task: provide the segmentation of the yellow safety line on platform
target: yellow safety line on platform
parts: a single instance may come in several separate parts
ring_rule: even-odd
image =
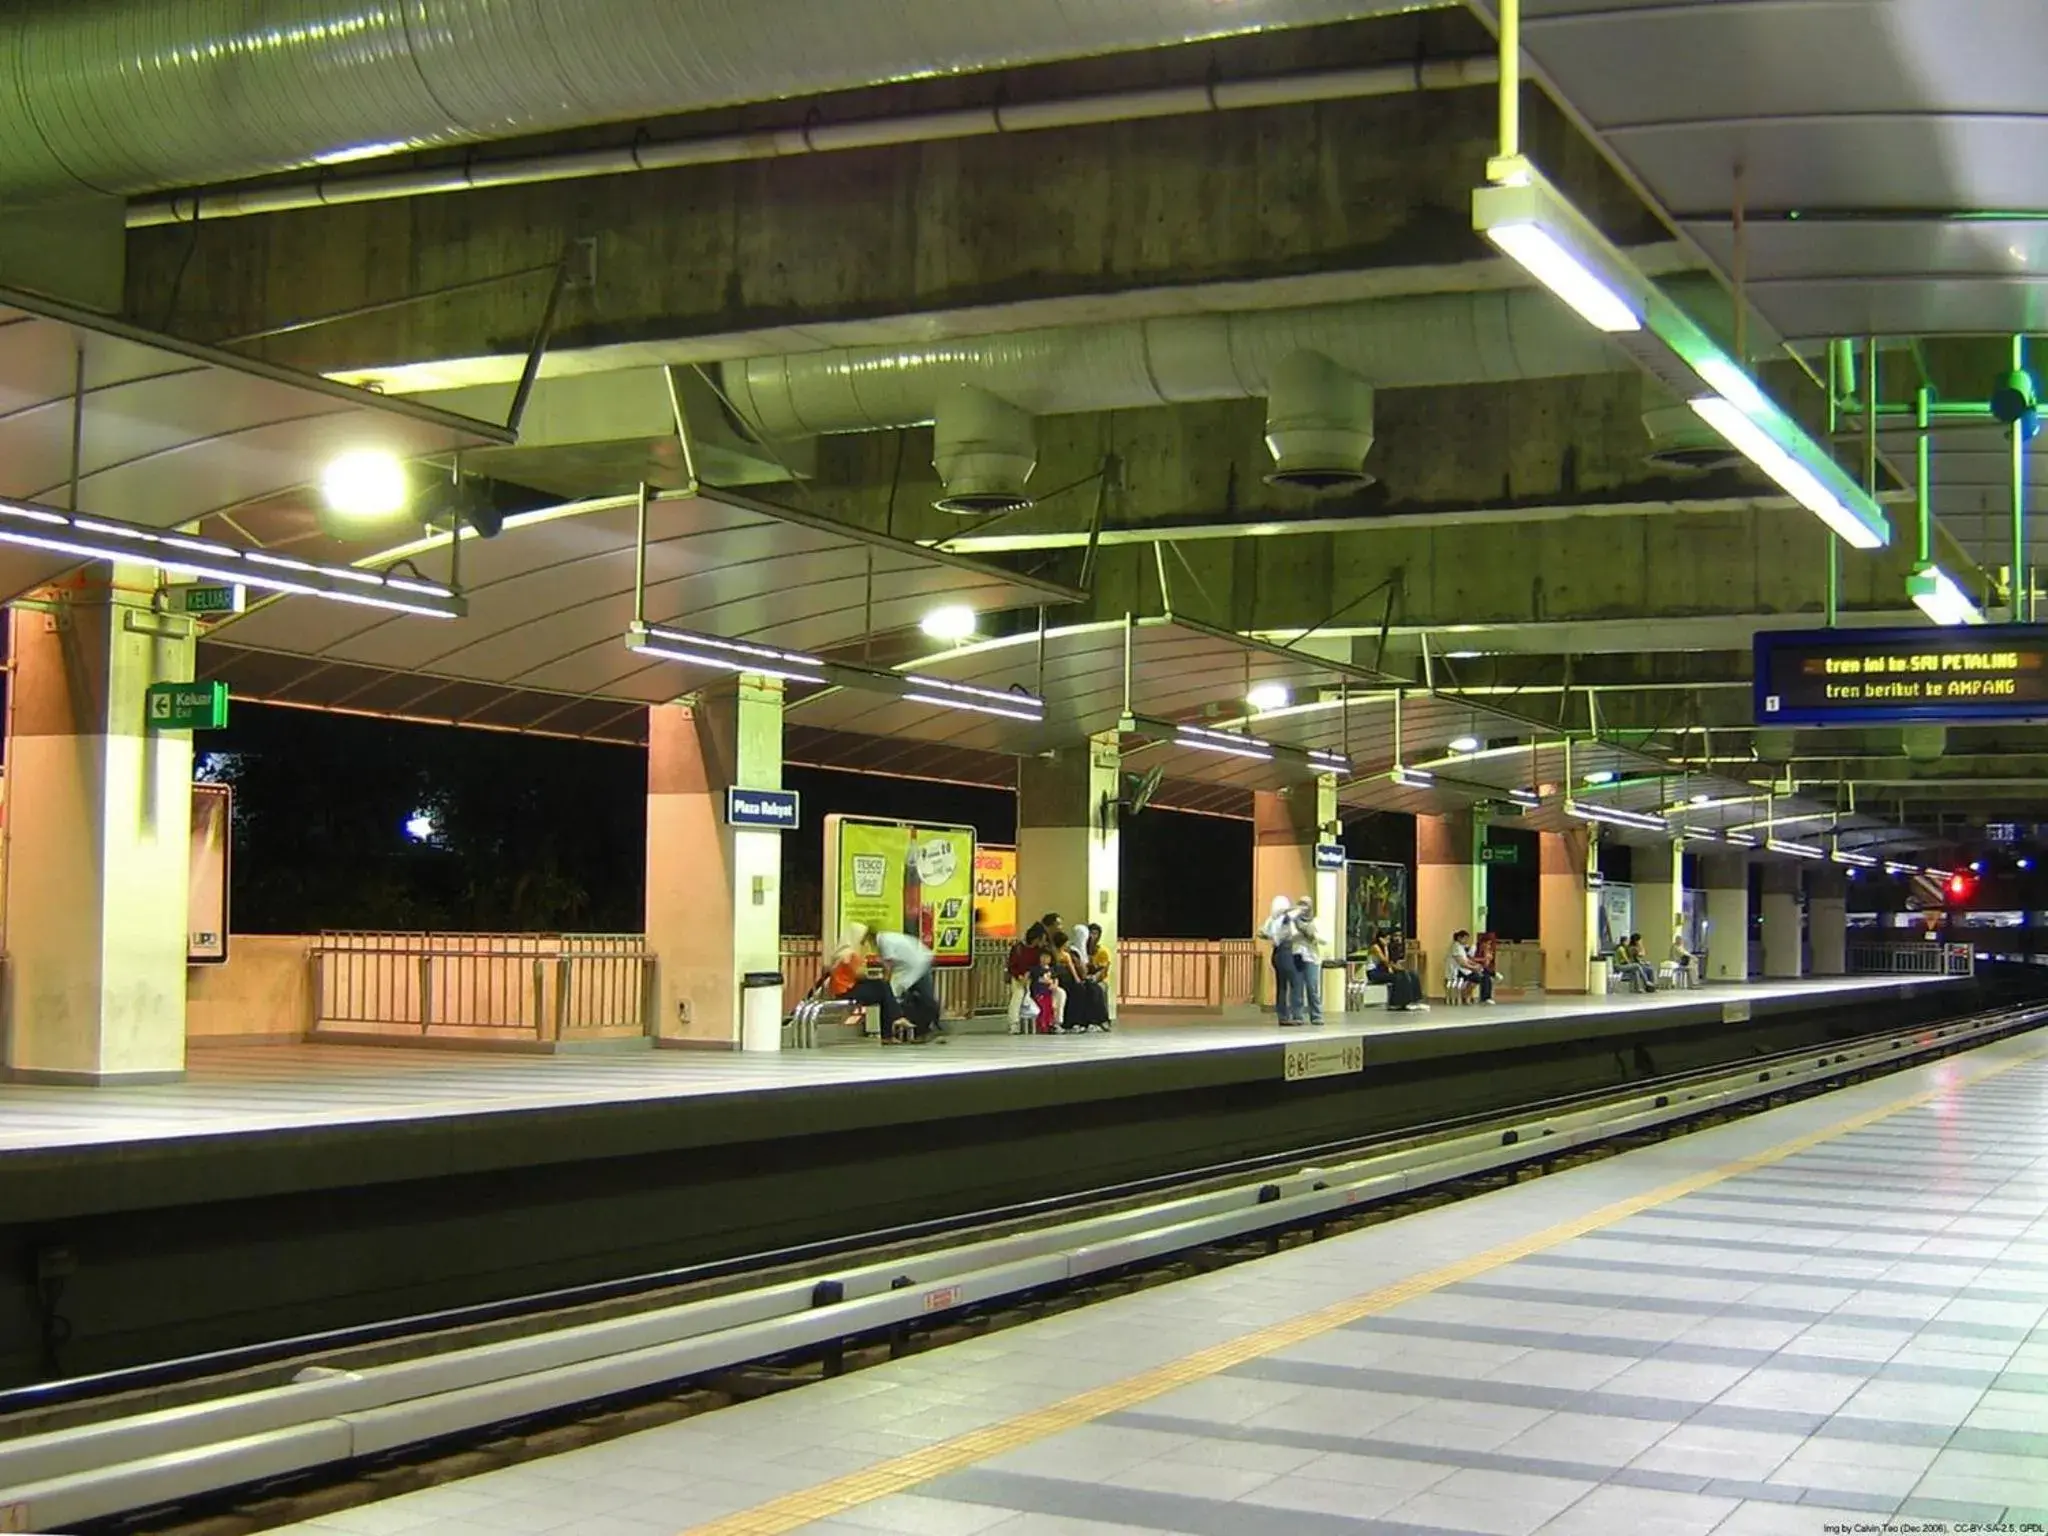
[[[691,1528],[684,1536],[777,1536],[875,1500],[908,1491],[923,1483],[1147,1401],[1537,1253],[1716,1184],[1762,1168],[1833,1139],[2048,1055],[2046,1044],[1969,1077],[1882,1105],[1769,1149],[1625,1200],[1366,1294],[1344,1300],[990,1426]]]

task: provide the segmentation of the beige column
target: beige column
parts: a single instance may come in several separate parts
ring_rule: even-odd
[[[1739,853],[1711,853],[1700,856],[1708,930],[1706,944],[1706,980],[1721,982],[1740,982],[1748,980],[1749,887],[1747,858]]]
[[[1770,979],[1795,979],[1803,975],[1802,884],[1804,870],[1802,865],[1781,860],[1765,863],[1763,873],[1762,918],[1763,936],[1763,975]]]
[[[1442,961],[1454,931],[1463,928],[1477,933],[1481,926],[1482,883],[1476,848],[1483,831],[1468,811],[1442,816],[1417,816],[1416,823],[1417,872],[1415,898],[1417,944],[1424,956],[1421,978],[1427,996],[1443,996]]]
[[[747,677],[689,700],[649,709],[646,932],[657,963],[655,1034],[663,1042],[732,1049],[740,1045],[740,979],[748,972],[778,970],[782,832],[725,825],[727,788],[780,789],[782,762],[782,688],[778,681]]]
[[[1313,781],[1273,791],[1254,790],[1254,870],[1251,930],[1254,934],[1267,921],[1274,896],[1307,897],[1313,901],[1327,956],[1340,958],[1343,939],[1343,871],[1317,869],[1316,850],[1319,843],[1335,843],[1338,820],[1335,776],[1320,775]],[[1272,966],[1263,963],[1258,970],[1260,1003],[1274,1003]],[[1338,1011],[1326,998],[1325,1007]]]
[[[4,1011],[7,1076],[22,1080],[73,1083],[162,1081],[180,1077],[184,1068],[192,733],[146,730],[146,689],[155,682],[190,682],[194,655],[189,621],[152,611],[153,571],[96,566],[91,585],[68,589],[47,606],[14,608],[9,617],[13,670],[6,747],[7,792]]]
[[[1847,920],[1850,882],[1844,871],[1830,866],[1812,870],[1808,882],[1808,941],[1811,952],[1811,974],[1817,977],[1839,977],[1846,974]]]
[[[1669,957],[1670,946],[1683,918],[1683,841],[1674,840],[1635,846],[1632,851],[1632,864],[1636,929],[1644,935],[1645,948],[1653,964],[1660,965]]]
[[[1117,732],[1105,732],[1047,755],[1018,759],[1018,926],[1020,934],[1047,912],[1058,912],[1072,933],[1083,923],[1102,925],[1104,943],[1114,950],[1119,934],[1119,842],[1117,804],[1120,790],[1120,753]]]
[[[1585,994],[1589,984],[1589,963],[1594,947],[1597,921],[1590,875],[1596,853],[1596,841],[1591,828],[1580,826],[1561,833],[1539,833],[1539,937],[1544,957],[1544,987],[1546,994]]]

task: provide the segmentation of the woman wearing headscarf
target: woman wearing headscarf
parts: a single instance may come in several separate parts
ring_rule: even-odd
[[[1293,961],[1291,950],[1293,934],[1293,899],[1284,895],[1276,895],[1272,900],[1268,919],[1260,930],[1260,936],[1271,944],[1270,958],[1275,977],[1276,1012],[1278,1021],[1282,1026],[1300,1023],[1302,1015],[1301,1002],[1298,993],[1298,971]]]

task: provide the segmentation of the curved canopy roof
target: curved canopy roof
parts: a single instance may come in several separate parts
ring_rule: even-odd
[[[327,458],[344,448],[377,446],[406,459],[511,440],[506,429],[145,331],[41,297],[0,289],[0,496],[159,529],[183,528],[228,515],[314,481]],[[77,564],[71,556],[0,544],[0,599],[19,596]]]

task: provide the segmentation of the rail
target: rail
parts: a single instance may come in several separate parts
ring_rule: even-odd
[[[1975,953],[1973,945],[1925,942],[1909,943],[1850,944],[1846,956],[1848,973],[1854,975],[1970,976],[1975,973]]]
[[[1862,1072],[1882,1072],[2039,1024],[2044,1010],[2026,1007],[1762,1058],[1643,1082],[1611,1094],[1526,1107],[1453,1127],[1422,1143],[1370,1139],[1206,1168],[1143,1186],[1144,1202],[1110,1201],[1141,1186],[1110,1187],[1038,1206],[1056,1219],[998,1233],[995,1222],[1015,1223],[1018,1207],[849,1241],[826,1251],[755,1256],[729,1274],[805,1262],[808,1272],[580,1325],[560,1326],[256,1386],[164,1412],[134,1411],[96,1422],[84,1437],[75,1426],[17,1436],[0,1447],[0,1480],[20,1501],[17,1529],[58,1529],[280,1475],[340,1464],[443,1436],[603,1399],[785,1352],[798,1353],[1167,1257],[1201,1246],[1325,1222],[1387,1200],[1446,1187],[1629,1135],[1825,1088]],[[270,1362],[330,1353],[338,1344],[426,1338],[468,1319],[451,1312],[340,1336],[285,1342],[239,1353]],[[163,1376],[168,1366],[45,1385],[11,1397],[60,1402]],[[904,1285],[901,1244],[918,1241],[917,1285]],[[528,1299],[558,1313],[571,1298],[560,1293]],[[189,1362],[217,1374],[230,1355]],[[647,1277],[670,1289],[678,1276]]]
[[[311,949],[313,1031],[489,1039],[522,1038],[541,1042],[642,1036],[647,1030],[654,960],[642,934],[539,934],[325,931]]]
[[[1119,1005],[1146,1008],[1213,1009],[1257,1003],[1259,984],[1265,946],[1255,939],[1192,940],[1127,939],[1120,942],[1114,961]]]

